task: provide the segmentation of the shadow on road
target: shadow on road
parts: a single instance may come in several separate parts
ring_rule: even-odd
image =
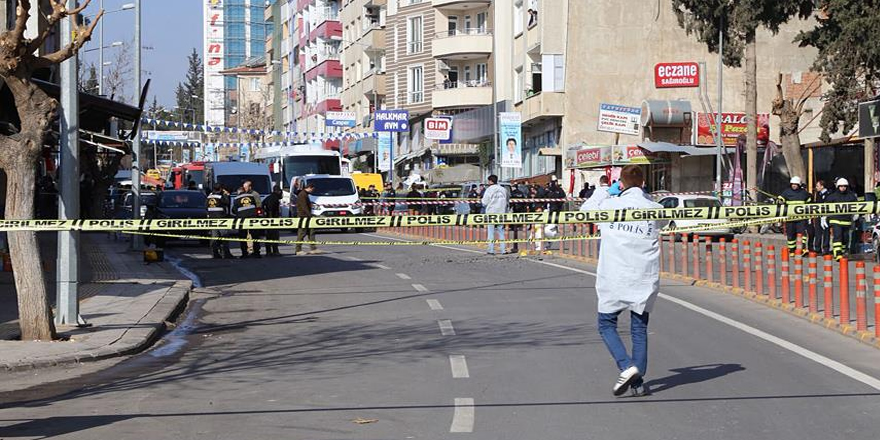
[[[32,437],[47,438],[77,432],[128,420],[147,418],[151,419],[205,417],[259,416],[285,414],[291,415],[302,414],[359,411],[392,411],[409,410],[418,411],[456,408],[453,404],[413,404],[408,405],[385,405],[318,408],[308,407],[255,410],[203,412],[187,412],[137,413],[106,415],[70,416],[58,416],[39,419],[0,419],[0,424],[11,422],[15,424],[0,427],[0,435],[4,438]],[[879,397],[880,393],[843,393],[839,394],[767,395],[665,399],[656,399],[649,397],[634,399],[625,398],[621,399],[545,402],[476,403],[475,408],[586,407],[612,405],[651,405],[677,403],[783,400],[836,399],[849,399],[857,397]]]
[[[652,380],[646,383],[652,393],[658,393],[678,386],[698,383],[707,381],[722,377],[732,373],[746,370],[747,369],[739,364],[708,364],[704,365],[673,369],[668,371],[676,373],[665,377]]]

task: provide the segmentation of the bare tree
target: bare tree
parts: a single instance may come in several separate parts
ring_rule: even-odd
[[[772,113],[781,118],[780,130],[782,146],[782,150],[790,176],[805,176],[806,172],[800,146],[799,129],[799,121],[804,112],[804,106],[809,98],[821,89],[820,75],[815,75],[809,84],[796,99],[792,97],[785,97],[783,91],[783,74],[779,72],[777,83],[777,93],[772,103]]]
[[[90,39],[93,29],[103,15],[102,10],[88,27],[76,24],[76,17],[91,1],[86,0],[77,8],[68,11],[63,0],[51,0],[52,13],[46,17],[46,27],[33,39],[25,38],[25,32],[30,15],[30,0],[18,0],[14,28],[0,34],[0,75],[12,94],[21,125],[18,133],[0,134],[0,168],[7,174],[6,219],[30,219],[34,217],[34,201],[36,168],[45,139],[57,112],[58,102],[49,96],[33,82],[32,77],[35,71],[58,64],[72,57]],[[17,292],[22,340],[51,340],[56,337],[35,232],[8,231],[11,259],[15,268],[14,277]],[[70,19],[76,29],[72,42],[55,52],[40,56],[38,50],[63,19]]]
[[[133,83],[133,61],[131,57],[133,46],[133,42],[127,41],[120,47],[115,52],[110,61],[110,65],[104,78],[104,94],[111,99],[121,102],[129,103],[133,102],[129,93],[128,86]]]

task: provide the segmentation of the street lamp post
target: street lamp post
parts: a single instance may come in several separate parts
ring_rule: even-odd
[[[104,75],[104,55],[103,51],[104,47],[104,20],[99,21],[99,65],[102,65],[99,77],[98,95],[103,95],[104,91],[103,85]],[[109,14],[134,9],[136,4],[128,3],[121,6],[121,8],[117,10],[105,12],[104,17]],[[99,5],[99,10],[104,10],[104,0],[100,0]],[[114,48],[117,43],[113,43]],[[120,41],[119,43],[120,47],[122,44]]]
[[[132,144],[132,213],[133,219],[137,220],[140,216],[140,173],[141,135],[138,131],[134,136]],[[140,95],[141,89],[141,0],[135,0],[135,40],[134,81],[136,88],[136,96]],[[133,235],[131,244],[134,251],[139,251],[143,249],[143,244],[142,237],[138,235]],[[136,122],[136,126],[141,126]]]

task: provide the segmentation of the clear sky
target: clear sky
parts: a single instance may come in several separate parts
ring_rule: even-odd
[[[161,104],[170,107],[175,105],[174,92],[177,84],[184,80],[187,68],[186,59],[194,47],[202,55],[202,8],[203,0],[142,0],[142,46],[153,48],[142,52],[143,58],[144,82],[148,78],[152,78],[149,102],[155,94]],[[134,10],[129,10],[105,15],[104,43],[105,47],[116,41],[126,41],[131,42],[134,36]],[[125,3],[133,3],[133,0],[104,0],[104,11],[112,11],[120,9]],[[92,51],[81,56],[85,66],[91,63],[98,64],[98,51]],[[100,0],[93,0],[84,14],[91,15],[97,12]],[[105,48],[104,52],[105,62],[113,60],[117,48]],[[98,48],[98,29],[85,49]],[[133,76],[129,81],[133,84]],[[129,87],[129,93],[134,88]]]

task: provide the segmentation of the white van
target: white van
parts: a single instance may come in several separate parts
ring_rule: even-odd
[[[272,183],[270,171],[268,165],[264,164],[247,162],[210,162],[205,164],[205,168],[204,177],[205,181],[204,188],[206,192],[210,193],[216,183],[223,184],[227,191],[233,193],[241,186],[243,182],[248,180],[252,182],[253,190],[257,192],[261,195],[261,199],[265,199],[272,192]]]
[[[323,174],[321,175],[312,174],[292,179],[291,186],[294,189],[290,197],[290,206],[295,207],[297,194],[310,183],[315,187],[309,198],[313,204],[312,212],[314,216],[355,216],[363,214],[363,207],[358,204],[360,201],[356,185],[351,177],[337,176]],[[296,215],[295,209],[291,209],[291,217]]]

